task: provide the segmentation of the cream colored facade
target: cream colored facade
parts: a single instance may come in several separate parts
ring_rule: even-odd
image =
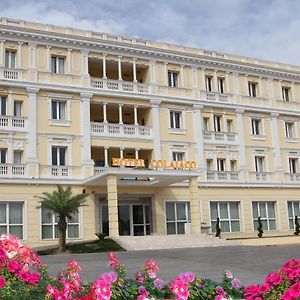
[[[0,171],[0,231],[16,233],[33,246],[55,243],[55,218],[48,212],[37,209],[39,196],[42,192],[55,190],[57,184],[71,185],[74,193],[89,192],[88,202],[70,222],[68,234],[71,240],[93,240],[95,232],[104,232],[110,235],[179,234],[181,233],[214,232],[216,217],[220,218],[223,234],[231,236],[256,236],[256,218],[261,215],[266,235],[292,235],[294,228],[293,218],[300,215],[300,160],[300,67],[144,40],[95,32],[0,18],[1,37],[0,42],[0,148],[1,152]],[[197,169],[148,169],[151,160],[179,161],[196,161]],[[143,159],[146,168],[111,167],[112,158]]]

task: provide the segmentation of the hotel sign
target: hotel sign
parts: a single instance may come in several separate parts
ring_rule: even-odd
[[[149,164],[149,169],[166,169],[170,170],[177,169],[196,169],[196,162],[194,161],[176,161],[156,160],[151,160]],[[112,166],[115,167],[128,167],[145,168],[145,161],[142,159],[120,158],[112,158]]]

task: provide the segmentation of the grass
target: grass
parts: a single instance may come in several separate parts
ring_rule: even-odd
[[[66,253],[70,253],[74,254],[79,253],[94,253],[98,252],[117,251],[125,251],[119,244],[112,240],[108,238],[106,238],[102,240],[97,240],[89,242],[85,242],[67,245],[66,248]],[[38,255],[47,255],[58,254],[58,248],[53,248],[49,249],[41,250],[37,251]]]

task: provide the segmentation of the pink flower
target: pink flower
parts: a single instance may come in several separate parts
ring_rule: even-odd
[[[101,277],[102,278],[108,283],[110,284],[111,283],[116,281],[118,277],[116,273],[112,272],[108,272],[110,273],[103,273]]]
[[[147,260],[145,264],[145,270],[148,272],[152,272],[157,273],[159,269],[159,267],[158,263],[151,259],[149,260]]]
[[[139,294],[140,294],[146,297],[150,294],[149,293],[144,286],[140,286],[138,289]]]
[[[76,260],[72,260],[68,263],[67,268],[68,272],[72,274],[75,274],[80,272],[81,270],[81,268],[79,264]]]
[[[268,274],[265,280],[265,283],[272,286],[276,286],[280,284],[280,283],[283,279],[283,278],[280,274],[272,272]]]
[[[109,252],[108,254],[110,262],[110,265],[113,270],[117,270],[121,268],[122,267],[124,266],[119,262],[119,261],[117,257],[113,252]]]
[[[0,289],[1,289],[5,286],[6,282],[4,278],[0,276]]]
[[[21,270],[22,268],[21,264],[15,259],[11,260],[7,263],[7,265],[6,266],[9,271],[13,273],[15,273]]]
[[[228,294],[226,292],[221,286],[217,286],[215,290],[218,295],[224,297]]]
[[[97,300],[108,300],[110,299],[112,295],[111,288],[111,284],[106,282],[103,278],[100,278],[94,282],[93,286],[96,297]]]
[[[287,300],[296,300],[300,298],[300,281],[298,281],[298,282],[294,284],[287,290],[285,292],[280,298],[280,299]]]
[[[162,280],[158,278],[156,278],[153,282],[155,288],[160,289],[162,289],[164,286],[164,284],[163,280]]]
[[[144,273],[138,272],[136,276],[136,280],[139,284],[143,284],[145,282],[145,278],[143,274]]]
[[[189,286],[187,281],[184,281],[178,277],[172,281],[170,285],[170,291],[176,296],[176,300],[187,300],[190,294],[188,290],[188,288]]]
[[[193,273],[189,272],[185,272],[187,273],[182,273],[178,275],[179,278],[185,282],[189,282],[187,283],[194,281],[196,277]]]

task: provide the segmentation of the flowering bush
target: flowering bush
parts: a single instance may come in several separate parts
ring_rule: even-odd
[[[133,279],[127,277],[125,267],[113,252],[108,254],[112,272],[104,273],[92,283],[86,283],[82,281],[79,274],[81,269],[80,265],[74,260],[70,261],[64,270],[55,278],[49,277],[47,267],[41,264],[39,258],[29,247],[22,245],[18,239],[12,235],[0,235],[0,299],[37,300],[118,300],[122,299],[153,300],[169,299],[184,300],[190,299],[199,300],[206,300],[210,299],[217,300],[235,299],[258,300],[266,299],[273,300],[295,300],[300,299],[300,262],[295,259],[290,260],[277,272],[271,272],[266,278],[264,283],[260,285],[250,285],[244,288],[239,280],[232,275],[230,271],[225,272],[222,282],[218,283],[207,278],[199,277],[192,273],[182,273],[169,283],[164,283],[162,279],[158,277],[159,267],[158,263],[153,260],[147,260],[143,267]]]

